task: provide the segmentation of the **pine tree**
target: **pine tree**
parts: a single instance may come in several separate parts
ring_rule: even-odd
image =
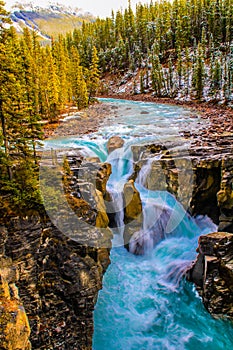
[[[20,125],[17,121],[17,113],[20,109],[20,103],[19,99],[20,93],[20,88],[19,81],[17,78],[18,73],[16,59],[9,32],[8,32],[7,36],[4,31],[4,44],[2,41],[0,44],[0,110],[1,132],[3,144],[2,144],[4,151],[5,162],[7,169],[9,179],[12,179],[11,162],[11,150],[14,149],[15,137],[17,137],[18,132],[18,128]]]
[[[203,56],[205,60],[206,57],[207,45],[206,30],[204,26],[202,29],[201,38],[201,42],[203,50]]]
[[[155,42],[152,47],[151,61],[152,65],[151,76],[152,83],[152,87],[154,91],[156,96],[161,97],[163,94],[162,89],[163,91],[164,85],[164,81],[163,70],[158,53],[159,51],[158,43],[156,42]]]
[[[47,63],[46,64],[46,78],[45,76],[46,82],[45,98],[46,100],[46,110],[47,116],[51,122],[56,121],[58,116],[60,112],[59,99],[59,81],[57,68],[50,48],[46,47],[46,52],[45,50]]]
[[[142,70],[140,73],[140,93],[143,94],[145,93],[144,80],[144,75]]]
[[[185,78],[186,94],[188,96],[189,96],[190,90],[190,85],[191,69],[191,59],[189,51],[189,49],[190,48],[186,47],[185,52],[186,69]]]
[[[135,41],[135,37],[136,33],[134,15],[131,7],[131,3],[130,0],[128,0],[128,9],[126,9],[124,16],[125,37],[126,38],[128,39],[129,49],[132,53],[133,49],[133,46]]]
[[[160,97],[162,96],[163,82],[163,73],[162,66],[160,63],[160,61],[158,55],[154,54],[152,60],[152,87],[155,92],[156,96]]]
[[[70,61],[67,49],[65,45],[65,41],[63,37],[59,35],[58,39],[55,43],[54,41],[53,50],[53,57],[54,57],[57,70],[58,80],[58,99],[59,107],[61,110],[65,108],[66,103],[70,101],[71,99],[71,87],[68,75],[69,69]]]
[[[169,58],[168,69],[168,76],[167,89],[169,92],[170,96],[174,95],[173,94],[174,85],[173,76],[173,64],[171,58]]]
[[[223,72],[223,96],[225,100],[225,102],[228,102],[229,101],[230,93],[228,83],[228,67],[227,60],[225,57]]]
[[[7,32],[3,27],[1,31],[0,52],[0,138],[2,147],[0,153],[1,162],[0,165],[0,186],[1,190],[0,195],[5,204],[6,211],[10,206],[16,213],[20,209],[28,210],[33,207],[37,207],[41,204],[38,188],[37,169],[33,162],[33,155],[32,142],[34,141],[35,131],[32,127],[31,122],[31,103],[31,98],[25,79],[24,73],[30,65],[30,60],[25,46],[23,51],[25,55],[23,58],[19,54],[22,50],[15,31],[12,26]],[[30,76],[27,84],[30,84]]]
[[[42,138],[42,133],[40,121],[41,121],[41,116],[39,110],[39,81],[37,65],[37,51],[38,49],[36,35],[34,32],[31,37],[29,30],[25,29],[22,38],[20,42],[20,60],[21,72],[20,76],[21,84],[25,92],[22,98],[22,102],[26,109],[26,115],[24,119],[25,131],[27,130],[27,137],[31,139],[32,149],[33,149],[34,161],[37,162],[36,151],[36,142]]]
[[[214,61],[214,65],[212,70],[211,81],[211,95],[212,93],[215,97],[215,99],[216,99],[220,92],[222,79],[222,78],[221,60],[219,56],[217,56]]]
[[[233,45],[231,45],[230,50],[230,52],[227,58],[226,59],[227,64],[226,62],[227,67],[226,72],[225,92],[225,95],[228,101],[233,99]]]
[[[183,69],[183,65],[181,51],[180,47],[178,47],[177,62],[177,68],[178,80],[178,84],[180,90],[181,88],[182,77]]]
[[[87,86],[83,76],[83,68],[80,66],[79,66],[77,71],[76,80],[76,84],[75,99],[77,107],[80,109],[84,108],[88,106],[88,97]]]
[[[198,44],[198,45],[196,62],[194,67],[192,83],[193,87],[193,91],[195,92],[195,95],[198,100],[201,100],[203,96],[204,84],[205,74],[204,59],[203,55],[203,51],[201,43]]]
[[[10,71],[13,67],[12,68],[11,56],[7,57],[8,53],[8,50],[6,46],[8,36],[8,32],[5,28],[5,24],[10,23],[9,16],[8,18],[9,13],[4,9],[4,2],[0,0],[0,121],[1,125],[0,134],[0,153],[1,163],[6,165],[9,178],[13,178],[12,177],[11,169],[9,163],[9,145],[7,125],[7,114],[5,110],[6,102],[8,100],[7,91],[8,93],[6,85],[8,81],[9,75],[12,76],[12,74]],[[6,72],[8,66],[8,76]],[[9,84],[11,81],[9,79]]]
[[[87,87],[89,96],[88,98],[88,102],[90,102],[91,98],[95,96],[97,92],[99,84],[100,76],[99,68],[98,67],[99,59],[97,54],[97,50],[95,46],[93,46],[91,64],[89,70],[88,76],[88,80]]]
[[[147,53],[148,49],[147,50],[148,46],[147,25],[147,12],[146,7],[139,3],[137,7],[136,18],[136,31],[138,38],[138,42],[140,49],[141,52],[143,53]]]
[[[72,87],[72,94],[73,100],[75,104],[79,109],[87,107],[88,103],[88,96],[86,83],[84,79],[83,70],[81,66],[80,65],[80,60],[79,55],[77,50],[74,46],[71,51],[71,65],[70,76]]]
[[[138,92],[137,82],[135,78],[133,81],[133,93],[134,95],[139,93]]]
[[[6,11],[4,7],[5,5],[4,1],[0,0],[0,38],[2,43],[6,38],[7,36],[7,32],[8,32],[5,28],[5,24],[10,24],[11,22],[10,18],[9,17],[9,12]]]

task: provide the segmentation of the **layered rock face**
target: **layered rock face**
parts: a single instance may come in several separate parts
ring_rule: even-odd
[[[13,263],[11,259],[5,256],[5,245],[8,236],[8,232],[4,226],[0,226],[0,342],[2,350],[31,350],[31,345],[29,339],[30,333],[30,329],[27,316],[21,300],[19,297],[18,290],[16,285],[19,280],[19,270]]]
[[[191,142],[187,151],[178,141],[164,145],[155,144],[132,147],[135,164],[132,179],[141,181],[145,187],[151,190],[167,190],[175,196],[192,215],[208,215],[218,226],[219,232],[201,236],[199,240],[198,257],[188,274],[188,279],[195,283],[205,306],[212,315],[219,316],[226,316],[233,319],[233,272],[232,268],[233,258],[233,162],[233,137],[227,133],[226,137],[215,136]]]
[[[131,179],[136,179],[140,171],[150,159],[149,169],[144,174],[144,186],[151,190],[166,190],[175,195],[176,197],[192,215],[208,215],[215,223],[219,225],[219,231],[233,232],[233,181],[232,177],[233,169],[233,143],[227,148],[214,146],[209,149],[198,147],[194,144],[187,150],[182,149],[181,145],[178,143],[171,143],[166,146],[153,144],[141,146],[133,146],[132,149],[135,163],[134,172]]]
[[[108,221],[103,200],[106,189],[106,183],[111,171],[110,166],[98,163],[86,162],[77,157],[68,157],[71,172],[64,177],[64,192],[71,211],[78,217],[84,218],[84,224],[88,223],[72,233],[66,232],[64,225],[62,231],[55,227],[46,214],[43,218],[38,215],[22,218],[11,218],[5,225],[8,233],[4,243],[4,247],[8,269],[17,271],[17,282],[14,277],[6,279],[8,284],[2,282],[0,299],[3,304],[5,299],[9,301],[9,311],[11,316],[14,308],[14,315],[9,332],[19,339],[17,345],[5,347],[2,349],[30,349],[28,338],[30,333],[27,321],[28,317],[31,332],[30,341],[33,349],[78,349],[87,350],[92,349],[93,319],[93,311],[98,293],[102,286],[103,275],[110,262],[109,257],[112,236],[108,226]],[[96,183],[93,196],[89,201],[85,200],[85,189],[93,185],[86,180],[81,179],[78,173],[87,170],[91,172],[90,167],[94,169],[92,181]],[[16,283],[19,293],[20,301],[12,295],[12,284]],[[1,345],[10,337],[12,345],[14,343],[13,335],[8,336],[3,334]],[[8,328],[7,318],[2,327]],[[10,304],[13,298],[15,304]],[[6,311],[3,317],[8,317]],[[17,326],[21,323],[21,328]]]
[[[233,232],[233,156],[230,158],[224,159],[221,164],[221,179],[220,190],[217,195],[218,205],[220,209],[219,226],[219,231],[223,231],[225,230],[228,232]]]
[[[198,250],[199,254],[193,266],[187,274],[187,279],[192,282],[194,282],[206,308],[213,316],[220,317],[227,316],[233,320],[233,234],[221,232],[200,236],[199,241]]]

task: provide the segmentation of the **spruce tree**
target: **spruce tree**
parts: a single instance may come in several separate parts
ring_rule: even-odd
[[[36,142],[42,138],[42,133],[40,121],[41,121],[41,117],[39,109],[39,82],[37,60],[37,51],[38,49],[36,35],[34,32],[31,37],[31,35],[27,29],[25,29],[22,38],[20,42],[20,60],[21,72],[20,76],[21,84],[25,92],[22,98],[22,102],[26,108],[26,115],[24,119],[24,123],[27,131],[27,137],[31,139],[31,142],[33,151],[34,161],[37,162],[36,151]]]
[[[211,78],[211,94],[214,95],[214,96],[216,100],[220,92],[222,80],[222,75],[221,60],[219,56],[218,55],[215,59],[213,68]]]
[[[99,59],[97,54],[97,50],[95,46],[93,46],[91,63],[88,74],[88,78],[87,87],[89,96],[88,97],[88,103],[90,102],[91,98],[95,96],[97,92],[99,84],[100,76],[99,68],[98,67]]]
[[[178,47],[177,60],[177,68],[178,80],[178,84],[180,90],[181,87],[182,77],[183,69],[183,65],[182,58],[181,49],[182,48]]]
[[[11,22],[10,18],[9,17],[9,12],[6,11],[4,7],[5,5],[4,1],[0,0],[0,39],[2,43],[6,38],[7,36],[7,32],[8,32],[5,27],[6,24],[10,24]]]
[[[76,48],[72,46],[71,55],[70,77],[71,81],[72,89],[72,97],[75,104],[79,109],[86,107],[87,107],[88,103],[88,96],[86,83],[84,79],[83,70],[81,66],[80,65],[80,60],[78,52]]]
[[[158,55],[154,54],[152,60],[152,87],[155,92],[156,96],[160,97],[162,96],[163,82],[163,75],[162,66],[160,63],[160,61]]]
[[[143,94],[145,93],[144,80],[144,75],[142,70],[140,73],[140,93]]]
[[[69,79],[69,73],[70,59],[68,53],[68,51],[66,47],[64,38],[60,35],[59,34],[58,40],[54,43],[53,48],[53,55],[55,62],[57,70],[58,80],[58,102],[60,110],[63,110],[68,102],[70,102],[71,98],[71,85]]]
[[[203,96],[204,85],[205,73],[204,60],[203,53],[203,49],[201,43],[199,43],[198,46],[197,51],[197,55],[196,62],[194,67],[193,76],[192,80],[193,90],[195,93],[195,97],[199,100],[201,100]]]
[[[172,96],[173,94],[174,87],[173,74],[173,64],[171,58],[169,58],[168,67],[168,75],[167,90],[169,91],[169,95]]]
[[[59,85],[58,70],[53,56],[52,55],[51,49],[47,47],[46,49],[47,67],[47,71],[46,92],[47,114],[47,115],[50,121],[56,121],[58,116],[60,112],[59,97]]]

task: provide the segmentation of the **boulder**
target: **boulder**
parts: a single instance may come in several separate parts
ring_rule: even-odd
[[[123,147],[124,143],[124,141],[121,137],[117,136],[112,136],[108,141],[107,145],[107,149],[109,154],[116,149],[119,148]]]
[[[95,200],[96,198],[96,204],[98,213],[96,219],[96,227],[101,228],[107,228],[109,224],[109,220],[108,216],[106,212],[106,207],[104,202],[103,193],[98,190],[96,190],[96,195]]]
[[[140,195],[136,188],[135,187],[134,182],[133,180],[129,180],[124,186],[124,191],[125,211],[125,224],[132,221],[133,220],[137,220],[139,215],[142,213],[142,205]]]
[[[194,282],[206,308],[214,317],[227,317],[233,320],[233,233],[217,232],[200,236],[198,249],[199,255],[191,268],[187,273],[187,279],[192,282]]]
[[[126,248],[129,249],[129,241],[136,231],[139,231],[142,227],[143,218],[142,213],[142,204],[141,200],[140,195],[136,188],[135,189],[134,181],[131,179],[125,184],[123,192],[124,198],[124,203],[125,207],[124,212],[124,221],[125,225],[124,236],[124,243]]]

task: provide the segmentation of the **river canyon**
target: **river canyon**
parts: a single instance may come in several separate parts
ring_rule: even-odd
[[[93,349],[187,349],[230,349],[233,343],[232,332],[232,325],[229,321],[214,319],[204,307],[193,284],[184,279],[184,274],[191,266],[197,255],[198,237],[218,230],[218,224],[224,230],[231,229],[233,215],[227,207],[229,201],[223,188],[228,183],[221,180],[221,176],[230,172],[232,167],[231,150],[224,142],[230,141],[228,135],[219,142],[218,147],[211,143],[204,147],[197,135],[202,134],[208,126],[208,121],[202,119],[192,111],[178,106],[108,99],[102,99],[103,103],[108,105],[110,113],[97,131],[79,138],[76,136],[51,139],[46,142],[46,147],[62,153],[67,149],[72,153],[76,150],[89,160],[91,169],[96,161],[105,162],[111,165],[111,174],[107,184],[104,206],[107,212],[113,235],[110,259],[111,263],[104,276],[103,287],[99,294],[94,314],[94,328]],[[83,197],[91,203],[91,196],[84,190]]]
[[[6,336],[5,349],[11,341],[12,348],[30,349],[29,338],[33,349],[80,349],[84,350],[147,349],[154,350],[169,349],[205,349],[210,350],[231,349],[233,345],[232,328],[233,307],[232,292],[233,231],[232,186],[233,159],[232,134],[226,131],[221,136],[213,134],[206,136],[206,130],[211,128],[210,121],[202,119],[194,110],[173,105],[102,98],[98,107],[98,113],[103,112],[99,125],[91,130],[90,117],[79,112],[64,119],[52,137],[44,141],[44,145],[41,149],[40,185],[45,207],[44,218],[34,214],[29,218],[12,218],[1,227],[2,237],[0,253],[4,268],[1,290],[3,300],[11,296],[17,318],[13,319],[4,316],[3,330],[16,327],[17,332]],[[80,135],[77,129],[81,120],[86,122],[86,132]]]

